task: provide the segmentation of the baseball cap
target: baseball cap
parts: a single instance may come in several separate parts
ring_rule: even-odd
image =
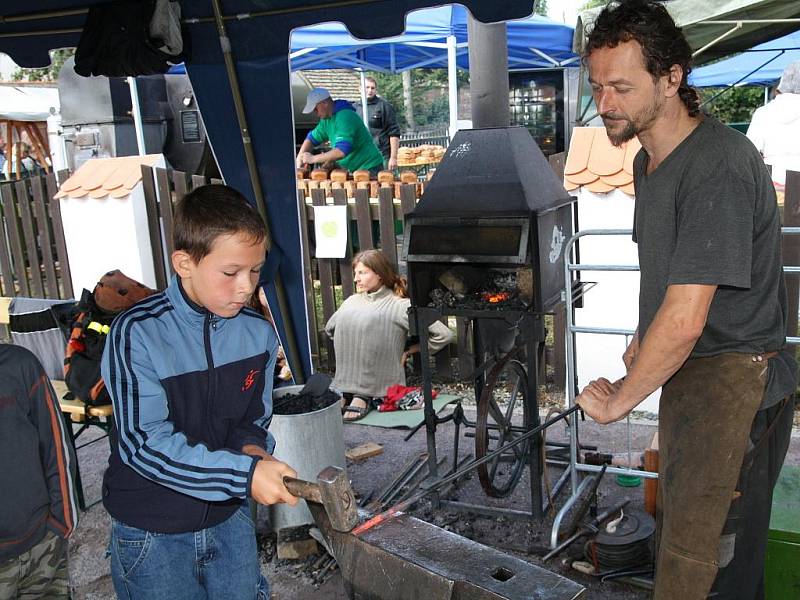
[[[308,93],[306,104],[302,112],[306,114],[313,112],[317,104],[322,101],[331,97],[329,92],[324,88],[314,88]]]

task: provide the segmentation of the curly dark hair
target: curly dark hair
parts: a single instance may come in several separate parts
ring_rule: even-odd
[[[624,42],[635,41],[641,46],[646,68],[654,80],[669,73],[672,66],[676,64],[682,68],[683,75],[678,92],[680,98],[688,110],[689,116],[696,116],[700,111],[699,107],[700,101],[698,93],[688,83],[688,77],[691,72],[692,51],[680,28],[676,24],[662,3],[650,0],[620,0],[619,2],[611,3],[600,13],[588,35],[584,59],[595,50],[608,47],[612,48]]]

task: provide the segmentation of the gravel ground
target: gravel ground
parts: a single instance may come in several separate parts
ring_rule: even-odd
[[[432,509],[429,503],[423,502],[413,511],[415,515],[440,526],[538,565],[542,563],[539,557],[548,541],[552,516],[548,516],[543,523],[524,523],[503,518],[481,517]],[[347,464],[355,493],[362,495],[383,487],[398,473],[411,457],[426,449],[424,430],[405,442],[406,431],[347,424],[344,430],[346,446],[351,447],[370,441],[381,444],[384,450],[382,454],[358,463]],[[105,550],[108,542],[109,517],[100,503],[81,515],[81,521],[71,540],[71,571],[76,600],[114,598]],[[275,596],[282,600],[336,600],[344,598],[339,571],[335,569],[321,586],[315,586],[309,575],[316,557],[304,561],[280,561],[274,558],[274,538],[260,518],[260,541],[263,571],[271,582]],[[546,566],[588,587],[588,599],[636,600],[647,598],[648,592],[616,582],[600,583],[555,560]],[[104,440],[78,451],[87,497],[90,502],[99,497],[101,477],[108,457],[108,445]],[[478,504],[498,505],[525,510],[530,508],[526,473],[509,499],[491,501],[484,494],[476,478],[465,481],[453,494],[453,498]],[[603,452],[624,453],[627,447],[624,422],[602,428],[587,420],[581,427],[581,443],[598,445]],[[606,476],[599,490],[600,507],[608,506],[624,498],[630,498],[632,506],[642,506],[643,488],[623,488],[616,484],[614,477]],[[633,418],[631,428],[632,449],[640,450],[648,445],[655,430],[655,421]],[[452,458],[454,428],[451,422],[438,428],[437,445],[439,455]],[[800,432],[795,429],[786,463],[800,466]],[[462,430],[459,455],[463,457],[472,452],[473,438],[464,438]],[[556,424],[547,435],[549,440],[566,440],[564,427]],[[78,442],[90,441],[97,430],[89,430]],[[466,406],[466,415],[474,420],[474,409]],[[550,479],[556,478],[561,470],[551,468]],[[559,507],[565,498],[563,493],[556,503]]]

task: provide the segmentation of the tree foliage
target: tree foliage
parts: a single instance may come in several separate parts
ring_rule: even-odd
[[[75,48],[64,48],[51,51],[51,63],[48,67],[38,68],[19,68],[15,69],[11,76],[12,81],[40,81],[49,82],[56,81],[64,62],[75,54]]]
[[[702,107],[704,111],[714,116],[724,123],[738,123],[749,122],[754,111],[764,103],[764,88],[759,86],[742,86],[727,90]],[[723,90],[719,88],[703,88],[699,90],[702,102],[707,102]]]
[[[447,73],[447,69],[413,69],[412,74],[412,99],[414,112],[415,128],[429,128],[445,126],[449,123],[449,107]],[[398,74],[389,74],[373,72],[369,74],[376,79],[378,86],[378,94],[394,106],[401,129],[405,130],[409,128],[403,109],[404,104],[403,95],[402,76]],[[458,83],[459,87],[469,86],[469,75],[467,71],[458,69]]]
[[[598,7],[604,6],[608,4],[609,0],[587,0],[582,6],[579,10],[582,11]]]
[[[547,16],[548,10],[548,0],[540,0],[536,3],[536,7],[533,13],[542,16]]]

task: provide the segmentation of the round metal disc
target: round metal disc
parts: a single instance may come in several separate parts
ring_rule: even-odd
[[[655,533],[655,521],[651,515],[641,510],[625,508],[623,520],[618,524],[614,533],[607,532],[605,526],[600,530],[595,539],[597,544],[616,546],[626,545],[645,540]]]

